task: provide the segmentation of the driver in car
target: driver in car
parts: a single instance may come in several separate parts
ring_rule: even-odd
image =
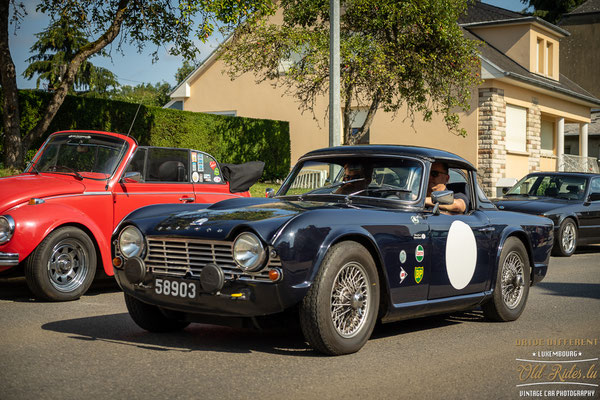
[[[427,196],[425,200],[425,207],[433,207],[434,205],[431,199],[431,192],[447,190],[446,185],[449,179],[448,168],[447,164],[439,162],[434,162],[431,167],[427,190]],[[462,193],[454,193],[454,201],[452,204],[444,205],[440,204],[439,209],[443,212],[449,214],[464,214],[468,207],[469,201],[466,195]]]

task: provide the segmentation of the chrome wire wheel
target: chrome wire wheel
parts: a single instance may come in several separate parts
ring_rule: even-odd
[[[561,243],[562,249],[564,253],[569,254],[573,252],[576,244],[576,232],[575,227],[573,223],[567,223],[564,227],[561,237]]]
[[[368,276],[363,266],[356,262],[349,262],[343,266],[336,276],[334,282],[331,293],[331,319],[335,329],[339,335],[345,338],[350,338],[356,335],[361,329],[365,323],[371,305],[368,291],[370,285]]]
[[[506,258],[502,266],[501,285],[502,298],[507,308],[513,310],[519,305],[524,292],[525,279],[524,272],[524,263],[520,255],[515,251],[511,251]]]
[[[78,240],[73,238],[67,238],[59,242],[52,248],[50,257],[47,264],[47,269],[51,284],[58,292],[70,292],[81,286],[87,276],[90,265],[88,253],[84,244]]]

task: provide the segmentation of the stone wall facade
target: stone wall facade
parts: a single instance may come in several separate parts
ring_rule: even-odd
[[[529,154],[529,172],[535,172],[540,171],[541,140],[541,113],[538,105],[534,103],[528,108],[527,115],[527,122],[526,141],[527,151]]]
[[[496,197],[496,182],[501,178],[505,176],[506,168],[506,103],[504,99],[504,90],[495,88],[479,88],[478,127],[478,180],[482,188],[489,197]],[[539,142],[538,144],[538,166],[539,164]]]

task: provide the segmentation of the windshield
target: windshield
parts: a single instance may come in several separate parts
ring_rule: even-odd
[[[74,174],[79,177],[84,177],[94,179],[105,179],[113,174],[120,162],[128,147],[127,142],[117,137],[95,134],[85,134],[63,134],[53,136],[44,147],[43,153],[37,162],[29,168],[28,172],[45,172]]]
[[[526,196],[549,197],[560,199],[575,200],[583,200],[586,191],[587,179],[583,177],[566,175],[528,175],[515,184],[507,193],[506,196],[511,196],[519,195]]]
[[[405,158],[334,158],[304,161],[294,170],[293,175],[277,195],[300,195],[304,196],[315,195],[332,195],[370,197],[411,202],[416,201],[419,197],[423,172],[423,164],[417,160]]]

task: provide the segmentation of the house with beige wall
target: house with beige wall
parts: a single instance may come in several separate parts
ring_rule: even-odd
[[[394,115],[378,111],[368,133],[368,142],[374,144],[398,144],[440,148],[460,155],[477,166],[482,185],[488,194],[495,195],[498,179],[507,177],[520,178],[531,171],[551,171],[560,169],[564,145],[564,123],[574,123],[580,126],[580,155],[586,155],[587,133],[591,108],[600,106],[600,101],[560,73],[559,64],[560,40],[568,35],[567,31],[535,17],[530,17],[478,2],[469,5],[467,14],[459,22],[467,36],[485,43],[481,48],[481,76],[484,82],[473,90],[470,111],[460,113],[461,125],[468,133],[465,138],[449,132],[441,116],[436,116],[429,122],[424,122],[418,115],[413,122],[402,110]],[[232,80],[226,75],[227,68],[219,58],[221,49],[217,49],[171,93],[171,101],[165,106],[190,111],[290,121],[291,157],[293,163],[306,152],[328,146],[327,96],[323,96],[314,107],[315,113],[301,112],[296,99],[282,88],[270,82],[257,83],[253,75],[247,74]],[[361,115],[367,111],[358,109],[355,123],[361,123]]]

